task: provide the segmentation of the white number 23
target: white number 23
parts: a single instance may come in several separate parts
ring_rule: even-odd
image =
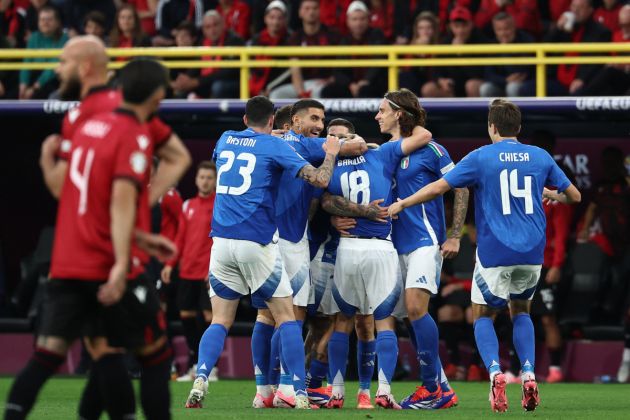
[[[251,185],[252,181],[251,174],[253,173],[256,163],[256,156],[250,153],[240,153],[237,157],[233,151],[225,150],[219,154],[219,158],[228,160],[220,168],[217,175],[217,186],[216,190],[217,194],[226,194],[239,196],[247,192]],[[243,182],[239,187],[221,185],[221,177],[224,172],[229,172],[236,160],[245,161],[247,165],[239,167],[239,174],[243,177]]]

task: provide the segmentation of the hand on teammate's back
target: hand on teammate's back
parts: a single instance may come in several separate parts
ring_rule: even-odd
[[[98,293],[98,300],[105,306],[110,306],[118,302],[122,298],[126,285],[128,268],[126,264],[114,264],[110,272],[108,281],[99,288]]]
[[[402,204],[402,199],[398,198],[396,202],[391,204],[388,208],[388,215],[393,219],[398,219],[398,213],[400,213],[404,208]]]
[[[328,135],[326,141],[323,145],[323,148],[327,154],[329,154],[338,155],[341,145],[338,137],[330,135]]]
[[[382,207],[380,204],[384,202],[384,199],[379,199],[371,202],[368,206],[368,213],[367,218],[370,220],[379,222],[383,223],[387,223],[388,215],[388,207]]]
[[[334,228],[341,234],[345,235],[349,235],[349,230],[357,226],[355,218],[332,215],[331,218],[331,223]]]

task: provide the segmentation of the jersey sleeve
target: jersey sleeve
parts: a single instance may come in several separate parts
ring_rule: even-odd
[[[391,141],[385,143],[380,146],[377,150],[383,161],[384,167],[386,169],[387,173],[393,175],[398,165],[403,157],[405,156],[402,150],[402,141]]]
[[[449,185],[453,188],[461,188],[470,186],[475,184],[479,177],[478,176],[479,169],[478,162],[479,151],[478,149],[471,152],[467,155],[449,171],[444,176],[444,178]]]
[[[172,133],[172,129],[158,117],[154,116],[148,123],[148,130],[150,134],[152,140],[156,149],[165,144],[169,139]]]
[[[272,156],[277,165],[290,173],[292,177],[296,177],[301,169],[309,163],[288,144],[282,140],[273,137],[275,149]]]
[[[306,138],[308,139],[305,143],[305,148],[307,152],[308,156],[303,156],[305,160],[306,160],[314,166],[319,166],[324,160],[326,156],[326,153],[323,148],[323,144],[325,143],[326,139],[322,138]]]
[[[550,155],[547,154],[550,165],[550,169],[545,182],[545,186],[552,186],[557,188],[558,192],[563,192],[572,184],[566,175],[560,168]]]
[[[455,166],[451,158],[446,149],[439,145],[433,143],[433,145],[437,151],[436,154],[436,158],[434,161],[434,166],[433,170],[439,178],[441,178],[455,167]]]
[[[140,187],[146,182],[146,175],[149,168],[150,160],[145,151],[140,148],[137,142],[133,141],[125,141],[122,137],[118,143],[118,149],[114,165],[113,178],[125,178],[130,180],[135,183]]]

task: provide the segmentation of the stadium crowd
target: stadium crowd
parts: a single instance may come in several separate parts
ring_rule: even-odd
[[[102,38],[109,47],[227,46],[406,45],[552,42],[626,42],[630,37],[630,8],[624,0],[435,0],[428,1],[374,0],[370,1],[330,0],[86,0],[1,0],[0,5],[0,47],[5,48],[60,48],[76,34],[92,34]],[[294,69],[259,68],[252,70],[249,93],[267,95],[273,98],[379,97],[385,92],[387,79],[384,68],[341,68],[323,68]],[[533,66],[514,66],[405,68],[400,70],[401,85],[424,97],[534,96],[535,85]],[[625,95],[630,87],[628,65],[561,65],[548,67],[547,95]],[[170,96],[178,98],[238,98],[238,70],[208,67],[203,69],[177,70],[172,73]],[[51,71],[38,72],[23,70],[17,74],[9,72],[0,73],[0,98],[40,99],[54,96],[58,85]],[[230,57],[205,56],[201,60],[222,60]],[[49,58],[33,61],[55,61]],[[353,57],[339,57],[340,61]]]

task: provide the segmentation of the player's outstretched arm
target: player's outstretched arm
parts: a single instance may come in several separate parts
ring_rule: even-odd
[[[389,206],[388,213],[390,217],[394,217],[399,213],[406,208],[414,206],[425,202],[430,201],[439,196],[442,195],[451,189],[450,185],[443,179],[440,179],[427,185],[412,195],[402,200],[399,198],[397,202]]]
[[[115,261],[107,282],[101,286],[98,292],[98,299],[104,305],[108,306],[114,304],[120,300],[124,292],[129,265],[131,246],[135,223],[137,198],[138,194],[137,186],[130,180],[121,178],[114,180],[112,187],[110,210],[111,223],[110,228]]]
[[[402,139],[401,147],[403,154],[408,155],[421,148],[425,146],[429,143],[432,138],[432,133],[424,128],[425,127],[417,126],[413,130],[411,136]]]
[[[543,193],[543,199],[561,202],[561,203],[570,204],[579,203],[581,200],[581,194],[577,188],[572,184],[563,192],[559,193],[555,191],[544,188]]]
[[[451,231],[447,240],[442,244],[441,251],[443,258],[453,258],[458,255],[460,244],[460,240],[466,217],[469,197],[469,192],[467,188],[454,188],[454,195],[453,218]]]
[[[362,155],[368,150],[367,144],[363,138],[357,135],[352,135],[352,137],[345,138],[340,148],[339,156],[348,157],[354,157]]]
[[[63,185],[67,171],[68,163],[64,160],[56,160],[55,156],[61,145],[61,137],[57,134],[52,134],[47,137],[42,144],[39,164],[42,170],[44,181],[48,189],[55,198],[59,198]]]
[[[340,142],[337,137],[329,135],[323,146],[326,152],[326,156],[323,163],[317,168],[316,168],[309,164],[302,167],[298,173],[298,176],[315,187],[322,188],[326,188],[328,185],[332,176],[333,171],[336,158],[340,150]]]
[[[322,208],[329,213],[337,216],[354,217],[360,217],[379,222],[387,222],[387,207],[381,207],[380,205],[384,200],[382,199],[376,200],[367,205],[361,205],[353,202],[341,196],[332,195],[326,191],[322,196]]]
[[[155,205],[162,196],[172,187],[177,183],[191,164],[191,158],[188,151],[179,137],[173,133],[167,142],[156,151],[156,155],[160,160],[156,173],[152,181],[149,193],[149,202],[150,206]]]

